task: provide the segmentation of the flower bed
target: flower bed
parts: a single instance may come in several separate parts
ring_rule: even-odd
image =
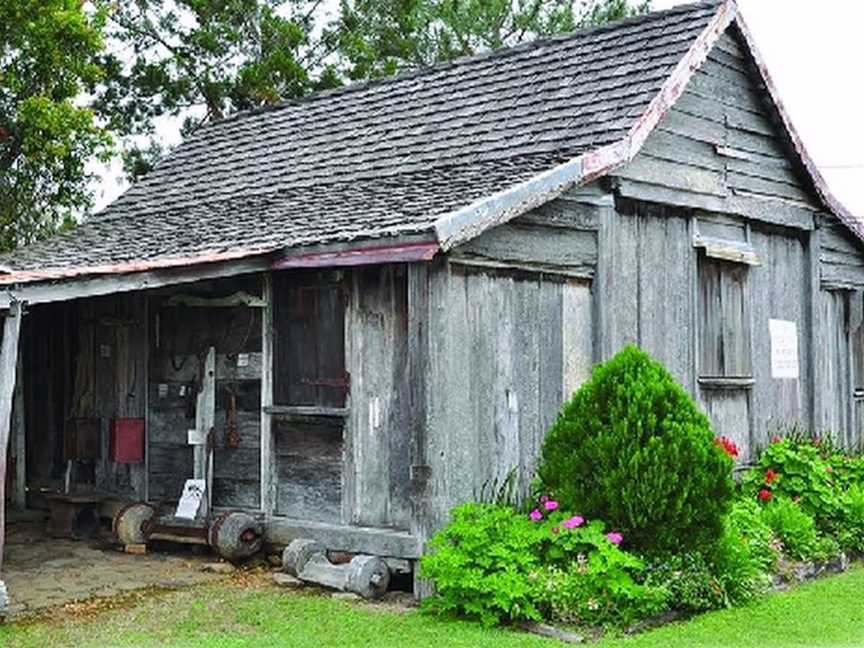
[[[426,604],[430,610],[476,617],[486,624],[513,623],[548,629],[543,623],[576,627],[595,635],[598,628],[639,629],[682,616],[740,604],[769,591],[848,567],[847,555],[864,551],[864,458],[849,454],[824,439],[795,432],[774,438],[735,486],[731,471],[739,450],[729,438],[713,438],[706,418],[660,365],[632,346],[596,370],[559,415],[545,442],[534,497],[504,505],[493,493],[490,503],[468,503],[453,510],[451,523],[434,537],[422,562],[422,574],[436,583],[437,595]]]

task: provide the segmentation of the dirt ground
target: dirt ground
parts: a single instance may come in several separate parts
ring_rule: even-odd
[[[14,620],[41,613],[49,609],[98,597],[109,597],[151,587],[171,589],[216,581],[225,576],[201,571],[205,564],[215,562],[216,558],[210,554],[196,555],[179,547],[174,551],[130,556],[111,543],[109,532],[94,540],[80,541],[48,538],[45,533],[45,521],[38,519],[16,520],[7,524],[7,540],[3,570],[11,601],[9,619]]]

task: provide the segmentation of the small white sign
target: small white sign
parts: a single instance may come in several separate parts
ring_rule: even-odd
[[[160,399],[168,398],[169,393],[169,388],[168,384],[163,383],[158,385],[158,395]]]
[[[773,378],[784,379],[799,379],[799,371],[798,342],[797,326],[795,322],[771,319],[769,323],[769,328],[771,344],[771,373]]]
[[[174,517],[186,519],[195,519],[199,509],[206,490],[206,484],[204,479],[190,479],[185,482],[183,493],[179,502]]]
[[[249,366],[249,362],[250,358],[248,353],[240,353],[237,357],[237,368],[244,368]]]
[[[106,358],[106,359],[111,357],[111,352],[112,350],[110,345],[102,344],[100,347],[100,354],[101,358]]]
[[[187,432],[187,441],[188,445],[204,445],[206,442],[206,435],[203,431],[196,429],[188,429]]]

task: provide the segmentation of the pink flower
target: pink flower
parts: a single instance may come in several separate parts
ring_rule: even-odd
[[[584,522],[584,517],[578,516],[574,516],[563,522],[563,526],[568,529],[572,529],[581,526]]]
[[[544,504],[544,506],[547,511],[551,511],[556,510],[559,506],[558,502],[554,500],[547,500]]]
[[[780,443],[782,439],[781,438],[779,435],[774,435],[771,440],[772,444],[776,443]]]
[[[529,515],[530,519],[536,522],[541,520],[543,516],[541,512],[537,509],[535,509],[531,511]]]
[[[607,540],[613,544],[620,545],[623,540],[623,535],[617,532],[611,532],[606,535]]]
[[[560,528],[557,526],[553,527],[551,529],[552,534],[556,534],[556,535],[560,532]]]
[[[546,495],[542,495],[539,500],[541,504],[545,504],[549,499],[550,498]]]

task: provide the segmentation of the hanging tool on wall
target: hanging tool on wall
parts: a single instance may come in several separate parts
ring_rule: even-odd
[[[226,422],[224,442],[226,448],[233,449],[239,448],[241,440],[238,427],[237,402],[236,394],[230,388],[226,388],[228,395],[228,401],[226,415]]]

